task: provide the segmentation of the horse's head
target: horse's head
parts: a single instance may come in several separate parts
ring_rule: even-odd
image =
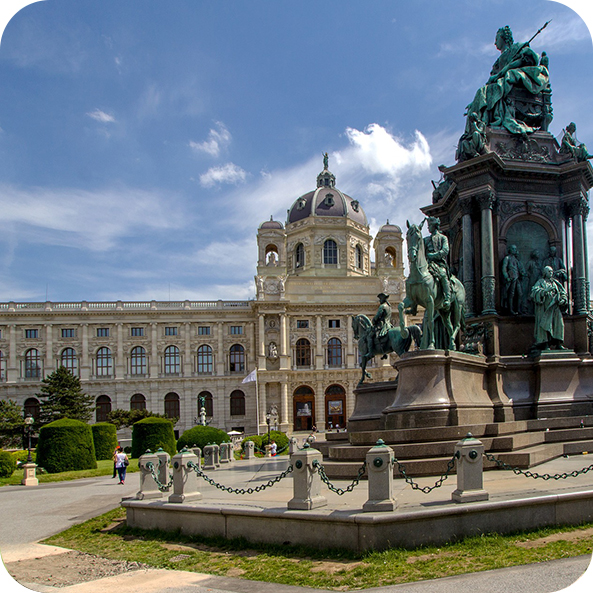
[[[406,221],[408,231],[407,229],[406,237],[408,257],[411,262],[416,261],[420,247],[423,243],[422,242],[422,235],[421,230],[424,222],[419,226],[415,224],[410,224],[409,221]]]
[[[361,339],[366,333],[371,325],[372,325],[370,321],[367,316],[363,315],[357,315],[352,317],[352,325],[354,338],[357,340]]]

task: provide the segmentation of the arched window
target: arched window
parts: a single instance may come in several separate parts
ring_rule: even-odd
[[[31,415],[36,421],[39,417],[40,413],[40,403],[38,399],[33,397],[30,397],[25,400],[23,408],[24,413],[25,417]]]
[[[180,374],[180,354],[178,346],[170,346],[165,349],[164,358],[164,373],[168,375],[176,374]]]
[[[206,416],[211,417],[213,416],[213,397],[211,393],[207,391],[202,391],[198,396],[198,412],[200,412],[200,407],[201,398],[203,398]]]
[[[78,361],[76,351],[72,348],[65,348],[61,354],[61,365],[71,372],[74,376],[78,376]]]
[[[113,361],[111,351],[108,347],[102,347],[97,351],[96,360],[96,376],[112,376],[113,370]]]
[[[295,253],[295,268],[301,268],[305,266],[305,251],[304,246],[301,242],[296,246]]]
[[[302,338],[297,340],[295,349],[296,365],[298,367],[307,367],[307,368],[311,366],[311,346],[309,340]]]
[[[180,418],[180,399],[178,393],[171,392],[166,394],[164,402],[165,412],[165,416],[169,418]]]
[[[240,390],[236,390],[231,393],[230,400],[230,412],[231,416],[245,416],[245,394]]]
[[[0,381],[4,381],[6,378],[6,363],[5,358],[1,350],[0,352]]]
[[[357,244],[355,251],[355,264],[357,269],[361,270],[363,267],[363,253],[362,249],[359,244],[358,246]]]
[[[230,347],[229,364],[229,368],[230,372],[244,372],[245,368],[245,351],[242,345],[236,344]]]
[[[96,422],[106,422],[108,415],[111,411],[112,407],[111,398],[106,395],[102,395],[97,397],[96,402]]]
[[[327,362],[328,366],[333,367],[342,367],[342,345],[341,341],[337,338],[332,338],[328,341],[327,354]]]
[[[130,356],[130,373],[133,375],[143,375],[147,374],[147,360],[145,348],[138,346],[132,349]]]
[[[36,379],[41,377],[41,357],[39,351],[36,349],[29,349],[25,354],[25,378]]]
[[[337,265],[338,261],[338,251],[336,241],[329,239],[325,241],[323,249],[323,263],[326,265]]]
[[[213,361],[212,348],[208,345],[203,345],[198,348],[197,353],[197,370],[198,374],[212,374],[213,370]]]
[[[130,410],[146,410],[146,399],[143,394],[137,393],[132,396],[130,400]]]

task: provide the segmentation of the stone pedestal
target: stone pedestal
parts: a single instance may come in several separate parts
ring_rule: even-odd
[[[321,478],[319,472],[313,464],[315,460],[320,464],[322,460],[322,454],[318,450],[311,448],[306,444],[303,449],[299,450],[291,456],[291,463],[293,466],[293,497],[288,503],[288,509],[297,510],[309,510],[327,505],[327,499],[321,495]]]
[[[172,458],[173,476],[173,492],[167,500],[171,503],[181,503],[190,501],[201,500],[202,496],[198,489],[198,477],[194,469],[188,466],[192,464],[198,465],[198,459],[191,451],[183,450]]]
[[[484,445],[478,440],[469,435],[467,437],[456,444],[455,451],[458,456],[457,465],[457,488],[451,495],[452,500],[459,503],[464,502],[472,502],[488,500],[489,496],[487,492],[483,489],[483,461]]]
[[[397,506],[397,502],[393,495],[393,449],[387,446],[380,440],[375,447],[371,448],[367,453],[366,458],[366,468],[368,476],[368,500],[363,504],[363,512],[382,512],[395,510]]]
[[[385,416],[385,429],[392,429],[490,423],[494,420],[494,410],[492,401],[488,394],[486,376],[488,367],[483,356],[466,354],[454,351],[428,350],[405,353],[393,366],[399,371],[397,391],[393,403],[382,411]]]
[[[245,444],[245,449],[244,458],[247,459],[251,459],[255,458],[255,445],[253,441],[246,441]]]
[[[38,467],[35,463],[31,462],[32,463],[26,463],[22,465],[24,473],[23,479],[21,481],[21,485],[30,486],[35,486],[39,483],[36,477],[36,468]]]
[[[218,445],[210,444],[205,446],[203,450],[204,457],[204,461],[203,470],[215,470],[217,466],[218,454],[219,450]]]
[[[171,457],[168,453],[161,448],[159,448],[155,453],[158,459],[158,468],[157,473],[159,481],[164,485],[168,484],[170,479],[169,472],[169,468]],[[167,492],[170,489],[166,489]]]
[[[159,489],[157,484],[153,476],[153,471],[158,474],[158,468],[159,460],[156,454],[148,452],[140,457],[138,463],[140,471],[140,489],[136,495],[135,499],[142,500],[152,498],[158,498],[162,497],[162,493]]]

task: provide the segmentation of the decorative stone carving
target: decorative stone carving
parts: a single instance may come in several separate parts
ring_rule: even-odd
[[[504,159],[511,159],[532,162],[553,162],[552,156],[547,146],[541,145],[535,140],[531,138],[525,139],[522,137],[517,137],[511,143],[507,142],[497,142],[495,146],[495,152]]]

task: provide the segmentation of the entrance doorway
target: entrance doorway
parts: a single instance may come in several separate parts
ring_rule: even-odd
[[[345,389],[340,385],[335,384],[327,387],[325,394],[325,413],[326,429],[330,430],[333,428],[340,428],[342,429],[346,427],[346,396]]]
[[[314,425],[315,411],[315,395],[312,389],[308,386],[301,386],[295,390],[293,397],[294,405],[294,431],[311,431]]]

